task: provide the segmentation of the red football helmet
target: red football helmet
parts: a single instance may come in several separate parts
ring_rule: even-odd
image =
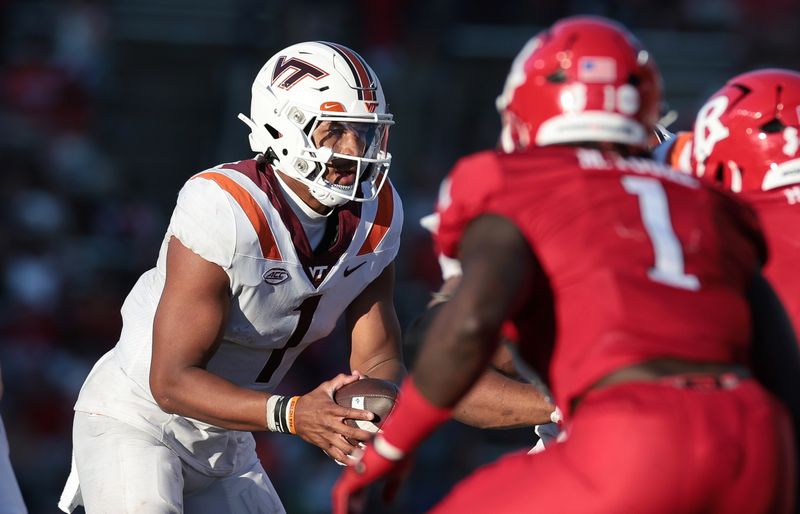
[[[514,60],[503,91],[496,101],[503,123],[501,146],[509,152],[531,146],[587,142],[610,142],[645,148],[658,119],[662,94],[661,78],[652,57],[622,25],[604,18],[585,16],[565,18],[531,39]]]
[[[798,134],[800,111],[800,73],[778,69],[764,69],[736,76],[710,98],[700,110],[695,121],[692,157],[692,167],[697,175],[718,183],[736,192],[768,190],[793,184],[800,183],[800,138]]]

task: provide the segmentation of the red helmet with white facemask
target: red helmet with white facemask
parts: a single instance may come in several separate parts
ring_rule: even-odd
[[[736,192],[769,190],[789,185],[800,183],[800,78],[800,73],[779,69],[763,69],[739,75],[730,80],[703,105],[696,118],[693,137],[692,166],[696,174]]]
[[[652,57],[621,24],[599,17],[579,16],[564,19],[531,39],[514,60],[503,92],[497,100],[497,107],[502,117],[501,146],[508,152],[532,146],[588,142],[608,142],[646,148],[658,118],[662,94],[661,78]]]

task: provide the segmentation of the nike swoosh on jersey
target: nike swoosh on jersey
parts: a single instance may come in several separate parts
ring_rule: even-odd
[[[351,274],[357,270],[361,267],[366,264],[366,260],[358,265],[356,267],[352,268],[345,267],[343,275],[345,277],[349,276]]]

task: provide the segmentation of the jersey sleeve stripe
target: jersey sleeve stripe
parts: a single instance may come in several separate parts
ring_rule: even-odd
[[[251,223],[257,234],[263,258],[274,260],[282,260],[282,257],[271,230],[265,215],[263,211],[257,202],[247,190],[232,179],[223,174],[214,172],[205,172],[194,177],[213,181],[234,198]]]
[[[380,192],[377,199],[378,205],[375,217],[367,235],[366,239],[358,253],[359,256],[369,253],[374,252],[390,228],[393,217],[394,209],[394,195],[392,185],[388,180]]]

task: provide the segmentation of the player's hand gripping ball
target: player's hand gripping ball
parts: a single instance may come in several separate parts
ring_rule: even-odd
[[[399,389],[393,382],[375,378],[365,378],[346,385],[334,392],[334,401],[338,404],[345,407],[370,411],[375,415],[372,421],[348,419],[343,420],[349,426],[376,433],[386,418],[393,410]]]

